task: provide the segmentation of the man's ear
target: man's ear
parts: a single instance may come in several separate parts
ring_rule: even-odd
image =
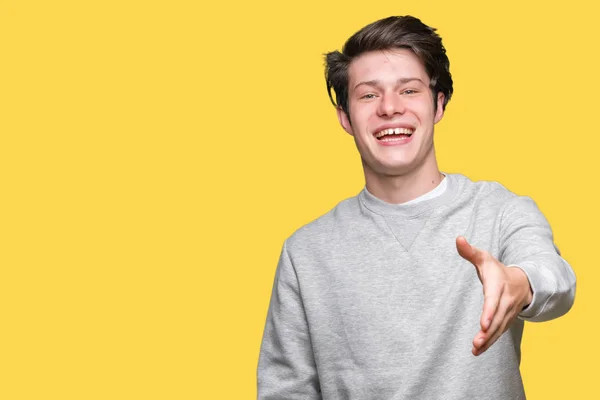
[[[442,119],[444,114],[444,110],[443,105],[445,96],[442,92],[438,92],[437,97],[437,101],[436,105],[437,105],[436,109],[436,113],[434,117],[434,124],[437,124]]]
[[[336,109],[339,122],[343,129],[349,134],[353,136],[353,132],[351,124],[347,114],[344,111],[340,105]]]

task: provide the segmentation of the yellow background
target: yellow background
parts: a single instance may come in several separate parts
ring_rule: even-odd
[[[322,54],[341,47],[345,39],[365,24],[389,15],[413,14],[438,29],[448,50],[456,91],[435,134],[441,170],[500,182],[515,192],[533,197],[554,227],[556,243],[578,274],[576,305],[567,316],[551,322],[525,325],[522,370],[529,399],[600,399],[598,387],[598,228],[598,93],[598,11],[593,1],[545,2],[356,1],[256,2],[130,1],[60,1],[0,1],[0,399],[250,399],[256,397],[256,365],[276,264],[283,241],[297,228],[331,209],[339,200],[356,194],[364,185],[359,159],[351,138],[340,129],[324,88]]]

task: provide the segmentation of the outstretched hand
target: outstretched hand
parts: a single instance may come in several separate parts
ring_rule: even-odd
[[[485,250],[481,250],[469,244],[465,237],[459,236],[456,240],[456,245],[459,255],[474,265],[479,278],[483,285],[484,301],[483,310],[480,321],[481,329],[474,338],[472,352],[476,357],[486,351],[509,327],[511,323],[517,316],[521,310],[531,302],[533,295],[526,274],[519,268],[507,267]]]

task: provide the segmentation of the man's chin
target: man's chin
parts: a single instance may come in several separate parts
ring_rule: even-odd
[[[381,177],[393,177],[405,175],[409,173],[415,169],[414,163],[410,162],[397,162],[392,163],[379,163],[379,164],[369,168],[371,174]],[[365,168],[365,174],[367,171]]]

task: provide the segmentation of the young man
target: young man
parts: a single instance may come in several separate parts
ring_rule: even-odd
[[[362,160],[366,186],[357,196],[341,202],[330,212],[295,232],[284,244],[277,270],[258,365],[258,399],[525,399],[519,368],[523,321],[544,321],[564,315],[574,303],[575,274],[554,245],[550,225],[530,197],[517,196],[496,182],[474,182],[462,175],[440,173],[434,151],[434,125],[441,120],[453,90],[448,58],[438,34],[419,20],[410,16],[385,18],[362,28],[347,41],[342,52],[333,52],[326,55],[326,81],[342,128],[353,136]]]

